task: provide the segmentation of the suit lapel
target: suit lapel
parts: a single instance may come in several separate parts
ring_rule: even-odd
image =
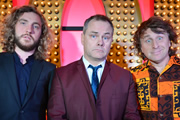
[[[26,95],[25,99],[23,103],[23,107],[25,105],[30,97],[33,93],[33,91],[36,85],[37,81],[38,81],[43,68],[43,64],[42,66],[41,61],[35,60],[33,65],[32,68],[29,81],[28,86],[27,94]]]
[[[98,95],[99,93],[101,88],[106,78],[109,73],[110,69],[109,64],[107,62],[106,60],[106,62],[103,73],[101,79],[98,89]]]
[[[5,61],[4,65],[6,73],[5,71],[5,73],[8,78],[10,86],[14,94],[16,100],[20,107],[20,104],[21,106],[19,93],[18,86],[16,76],[14,61],[13,54],[10,53],[10,54],[7,53],[8,56],[6,60]]]
[[[83,61],[82,63],[82,58],[80,61],[79,59],[78,66],[77,67],[81,77],[81,79],[86,89],[87,95],[88,93],[89,101],[90,102],[94,115],[96,114],[96,109],[94,97],[92,92],[89,80],[85,67]]]

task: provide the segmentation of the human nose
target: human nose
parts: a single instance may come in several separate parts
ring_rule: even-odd
[[[31,34],[33,31],[31,24],[30,26],[29,24],[26,28],[26,34]]]
[[[99,37],[98,40],[98,46],[103,46],[104,44],[103,37]]]
[[[152,46],[154,47],[152,48],[157,48],[159,46],[157,41],[155,39],[152,44],[154,44]]]

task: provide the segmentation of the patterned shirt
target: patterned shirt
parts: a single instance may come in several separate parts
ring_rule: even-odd
[[[141,113],[143,117],[143,119],[148,120],[180,120],[180,59],[174,56],[173,55],[170,59],[170,60],[164,69],[161,74],[151,65],[150,60],[145,63],[135,68],[131,71],[133,75],[134,79],[136,83],[138,99],[141,111]]]

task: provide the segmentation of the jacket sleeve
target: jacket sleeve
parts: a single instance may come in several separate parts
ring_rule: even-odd
[[[67,120],[66,117],[66,111],[65,106],[64,95],[62,86],[60,78],[57,71],[56,72],[52,81],[51,89],[50,91],[50,95],[48,103],[48,120]]]
[[[130,72],[130,74],[131,78],[130,76],[129,88],[128,97],[126,107],[124,119],[127,120],[141,120],[138,109],[138,103],[136,98],[137,98],[136,96],[135,83],[132,78],[132,74]]]
[[[49,80],[48,91],[48,99],[50,95],[50,91],[52,83],[53,77],[54,77],[55,69],[53,70],[49,73],[50,75],[49,76],[50,82]]]

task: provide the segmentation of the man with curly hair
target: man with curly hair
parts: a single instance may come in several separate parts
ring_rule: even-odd
[[[1,45],[4,52],[0,54],[0,105],[1,109],[0,110],[0,120],[46,120],[46,111],[48,99],[48,92],[51,80],[53,77],[53,72],[56,66],[43,60],[46,58],[47,52],[50,49],[52,41],[52,36],[48,27],[45,18],[37,10],[37,9],[31,6],[23,6],[21,7],[13,9],[10,15],[9,15],[2,21],[1,26]]]
[[[136,81],[138,98],[142,116],[146,120],[173,120],[180,119],[180,102],[179,104],[180,98],[180,60],[175,54],[175,50],[171,48],[172,43],[177,43],[177,35],[171,24],[167,21],[164,21],[162,18],[153,16],[146,21],[144,21],[135,33],[134,38],[134,44],[139,54],[146,62],[143,64],[134,68],[132,71],[135,81]]]

